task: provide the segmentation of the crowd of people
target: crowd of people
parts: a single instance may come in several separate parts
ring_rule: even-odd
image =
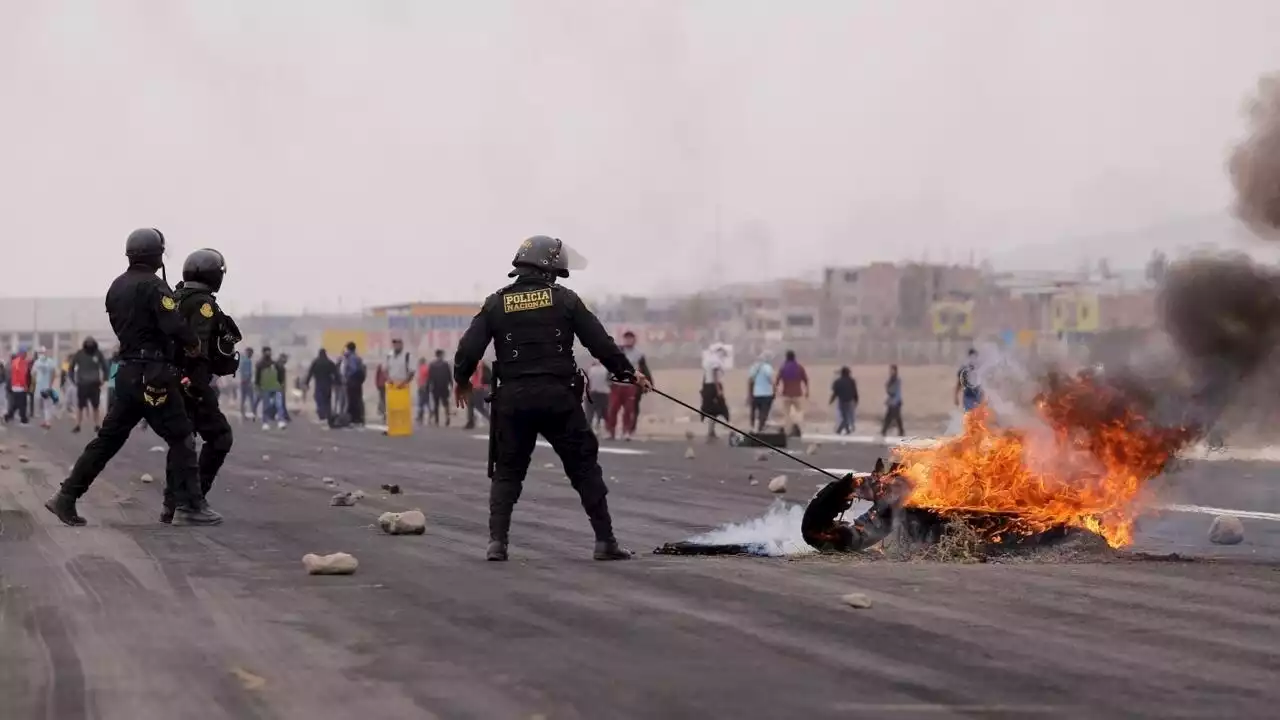
[[[49,429],[55,420],[64,417],[74,417],[73,432],[80,432],[86,415],[91,418],[95,432],[100,425],[104,408],[103,394],[107,407],[112,402],[111,391],[120,358],[114,353],[108,360],[92,337],[84,340],[79,350],[59,362],[43,345],[33,351],[22,345],[4,361],[0,361],[0,380],[6,391],[0,395],[4,424],[17,420],[22,426],[37,420],[41,427]]]

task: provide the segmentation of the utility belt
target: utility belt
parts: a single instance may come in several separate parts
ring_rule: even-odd
[[[124,364],[146,364],[158,362],[171,363],[172,358],[169,353],[157,350],[145,349],[120,355],[120,361]]]

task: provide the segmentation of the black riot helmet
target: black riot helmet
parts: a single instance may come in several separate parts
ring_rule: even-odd
[[[163,261],[166,248],[164,235],[156,228],[143,228],[133,231],[128,237],[126,243],[126,255],[130,262],[141,264],[157,269],[163,266]]]
[[[192,252],[185,260],[183,266],[183,280],[186,285],[198,284],[204,286],[211,292],[217,292],[221,287],[226,271],[225,259],[219,251],[206,248]]]
[[[513,276],[519,275],[518,268],[530,268],[563,278],[569,277],[570,270],[580,270],[586,267],[586,259],[559,239],[541,235],[528,238],[522,242],[512,262],[517,270],[509,274]]]

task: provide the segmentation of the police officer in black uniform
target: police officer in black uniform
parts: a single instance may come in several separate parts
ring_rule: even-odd
[[[185,358],[182,366],[189,381],[184,401],[195,432],[203,441],[198,460],[198,473],[202,497],[207,497],[215,478],[231,449],[233,438],[231,426],[220,409],[214,377],[234,375],[238,369],[239,358],[234,346],[243,339],[237,325],[218,305],[214,294],[220,290],[226,271],[225,258],[219,251],[207,248],[195,251],[186,258],[183,267],[183,279],[175,289],[179,314],[195,333],[201,345],[197,356]],[[160,522],[171,523],[175,510],[175,499],[167,492]]]
[[[471,397],[470,377],[492,339],[495,348],[489,476],[491,480],[488,560],[506,561],[512,510],[519,497],[538,434],[544,436],[558,454],[590,520],[596,539],[595,560],[623,560],[634,556],[616,541],[606,500],[607,490],[598,461],[598,442],[583,412],[582,401],[584,382],[573,355],[574,335],[620,381],[638,383],[644,392],[650,387],[647,379],[634,368],[599,321],[572,290],[556,284],[557,277],[568,278],[570,269],[584,268],[586,262],[559,239],[539,235],[523,241],[513,261],[515,282],[490,295],[461,339],[454,360],[455,393],[459,408]]]
[[[178,305],[167,282],[156,276],[155,271],[163,268],[165,238],[157,229],[149,228],[133,231],[125,244],[130,267],[113,282],[106,295],[106,310],[117,338],[121,364],[117,372],[115,398],[96,437],[90,441],[56,495],[45,506],[66,525],[83,526],[87,521],[76,512],[76,503],[127,440],[133,428],[143,419],[168,445],[166,494],[173,496],[177,511],[174,524],[209,525],[221,523],[221,517],[210,510],[200,493],[192,426],[184,406],[181,376],[176,365],[177,356],[191,357],[199,352],[199,340],[178,313]]]

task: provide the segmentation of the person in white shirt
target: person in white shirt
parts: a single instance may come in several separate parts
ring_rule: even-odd
[[[388,383],[400,388],[408,388],[415,376],[414,366],[411,355],[404,350],[402,339],[397,338],[392,341],[393,351],[388,354],[386,367]]]

